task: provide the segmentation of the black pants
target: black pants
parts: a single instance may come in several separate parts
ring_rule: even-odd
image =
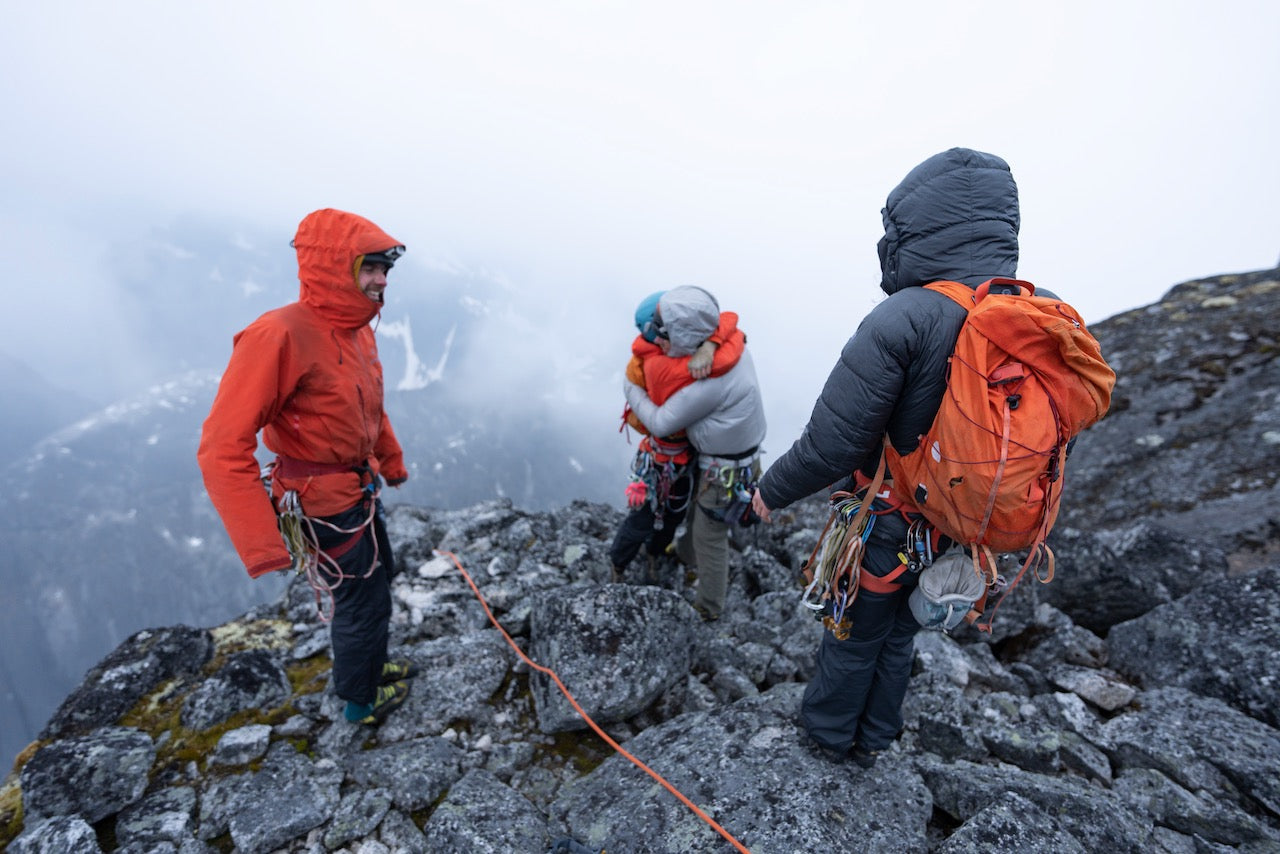
[[[920,627],[911,613],[907,600],[918,579],[909,572],[899,577],[906,584],[894,593],[881,594],[862,589],[848,611],[851,625],[848,639],[840,641],[829,630],[824,633],[818,652],[816,673],[805,689],[801,707],[801,720],[811,738],[821,746],[843,753],[855,744],[867,750],[883,750],[896,738],[904,723],[901,710],[913,667],[914,638]],[[867,544],[864,564],[873,575],[884,576],[901,563],[898,555],[907,527],[896,514],[879,517]]]
[[[649,501],[639,508],[631,510],[619,525],[610,549],[610,558],[613,566],[621,570],[628,566],[644,545],[648,554],[656,557],[662,555],[671,543],[679,526],[684,520],[688,511],[693,482],[692,472],[686,467],[673,479],[665,506],[661,528],[654,528],[656,516]]]
[[[374,701],[383,666],[387,659],[388,629],[391,612],[390,580],[394,572],[394,559],[386,531],[382,505],[378,500],[373,522],[366,527],[355,544],[335,559],[343,575],[339,580],[321,564],[321,571],[329,584],[338,583],[333,590],[333,617],[330,628],[335,693],[343,699],[360,704],[369,704]],[[363,503],[343,513],[323,518],[325,522],[349,530],[358,527],[368,515],[368,504]],[[338,549],[353,537],[317,524],[315,529],[321,550]]]

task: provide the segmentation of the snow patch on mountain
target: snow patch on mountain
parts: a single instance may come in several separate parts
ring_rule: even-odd
[[[397,391],[413,391],[423,389],[443,378],[445,367],[451,352],[457,329],[456,324],[451,326],[443,342],[441,354],[434,367],[427,367],[418,354],[414,344],[410,317],[406,315],[402,320],[388,322],[381,324],[378,331],[381,335],[398,340],[402,344],[405,357],[405,371],[403,376],[394,387]]]

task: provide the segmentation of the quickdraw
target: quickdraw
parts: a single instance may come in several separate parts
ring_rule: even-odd
[[[863,509],[870,505],[860,497],[844,491],[832,495],[833,510],[821,537],[804,569],[805,577],[811,579],[802,594],[802,605],[822,616],[823,623],[840,641],[848,638],[850,625],[846,612],[848,607],[856,598],[860,588],[861,564],[866,545],[873,529],[876,517]]]

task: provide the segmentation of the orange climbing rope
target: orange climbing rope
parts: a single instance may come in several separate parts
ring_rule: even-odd
[[[495,626],[515,652],[529,667],[551,678],[573,707],[594,732],[616,751],[650,776],[665,788],[743,854],[751,854],[747,848],[664,778],[626,750],[607,734],[581,707],[553,669],[538,664],[528,657],[497,620],[477,586],[457,557],[451,552],[436,550],[435,554],[449,557],[460,572],[480,602],[491,623]]]

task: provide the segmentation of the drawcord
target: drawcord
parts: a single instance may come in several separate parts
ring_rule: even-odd
[[[359,525],[349,529],[337,526],[322,519],[310,517],[303,513],[297,490],[287,490],[281,498],[278,520],[280,530],[292,560],[291,569],[305,577],[314,594],[319,619],[325,623],[331,622],[335,608],[334,593],[344,580],[350,578],[368,578],[379,565],[377,536],[373,537],[374,552],[369,568],[362,576],[348,575],[344,573],[336,558],[344,554],[373,522],[380,491],[372,481],[364,490],[369,509],[368,516]],[[351,535],[350,539],[327,552],[319,548],[315,525],[320,525],[336,532]]]

